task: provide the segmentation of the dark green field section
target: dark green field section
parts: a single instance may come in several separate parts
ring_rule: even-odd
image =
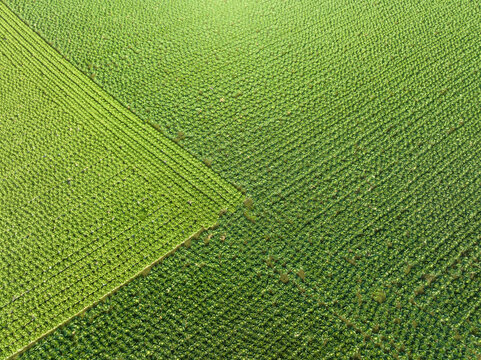
[[[154,267],[148,276],[136,279],[109,298],[46,337],[23,355],[27,359],[398,359],[478,359],[481,351],[481,8],[479,2],[436,0],[353,1],[349,0],[171,0],[123,0],[104,2],[91,0],[41,1],[7,0],[12,9],[76,67],[142,119],[157,124],[164,133],[252,198],[232,216],[220,218],[220,226]],[[145,173],[143,163],[136,171]]]
[[[85,76],[72,66],[0,3],[0,248],[0,359],[11,355],[127,281],[163,256],[194,234],[215,224],[222,209],[231,209],[241,202],[241,194],[171,140],[130,113]]]

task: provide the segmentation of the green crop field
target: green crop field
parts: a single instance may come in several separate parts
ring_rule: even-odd
[[[475,1],[255,0],[121,0],[106,2],[90,0],[0,0],[0,283],[0,358],[19,356],[34,359],[480,359],[481,350],[481,4]]]

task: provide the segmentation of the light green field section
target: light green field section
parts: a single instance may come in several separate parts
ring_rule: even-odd
[[[194,234],[215,224],[222,209],[230,209],[240,202],[240,193],[172,141],[125,109],[66,61],[0,3],[0,302],[0,359],[14,353],[127,281],[140,272],[147,272],[150,265]]]

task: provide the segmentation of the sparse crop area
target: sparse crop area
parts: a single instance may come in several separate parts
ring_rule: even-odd
[[[0,183],[1,261],[0,358],[34,341],[22,359],[166,359],[171,358],[272,359],[480,359],[481,346],[481,5],[470,0],[452,1],[251,0],[95,1],[91,0],[41,1],[0,0]],[[157,262],[174,247],[177,252]]]

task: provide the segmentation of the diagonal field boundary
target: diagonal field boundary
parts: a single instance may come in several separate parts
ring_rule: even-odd
[[[233,208],[241,202],[242,195],[233,187],[175,143],[131,113],[63,58],[0,2],[0,358],[6,358],[25,349],[43,336],[141,273],[146,274],[151,267],[187,239],[216,224],[220,213]]]

